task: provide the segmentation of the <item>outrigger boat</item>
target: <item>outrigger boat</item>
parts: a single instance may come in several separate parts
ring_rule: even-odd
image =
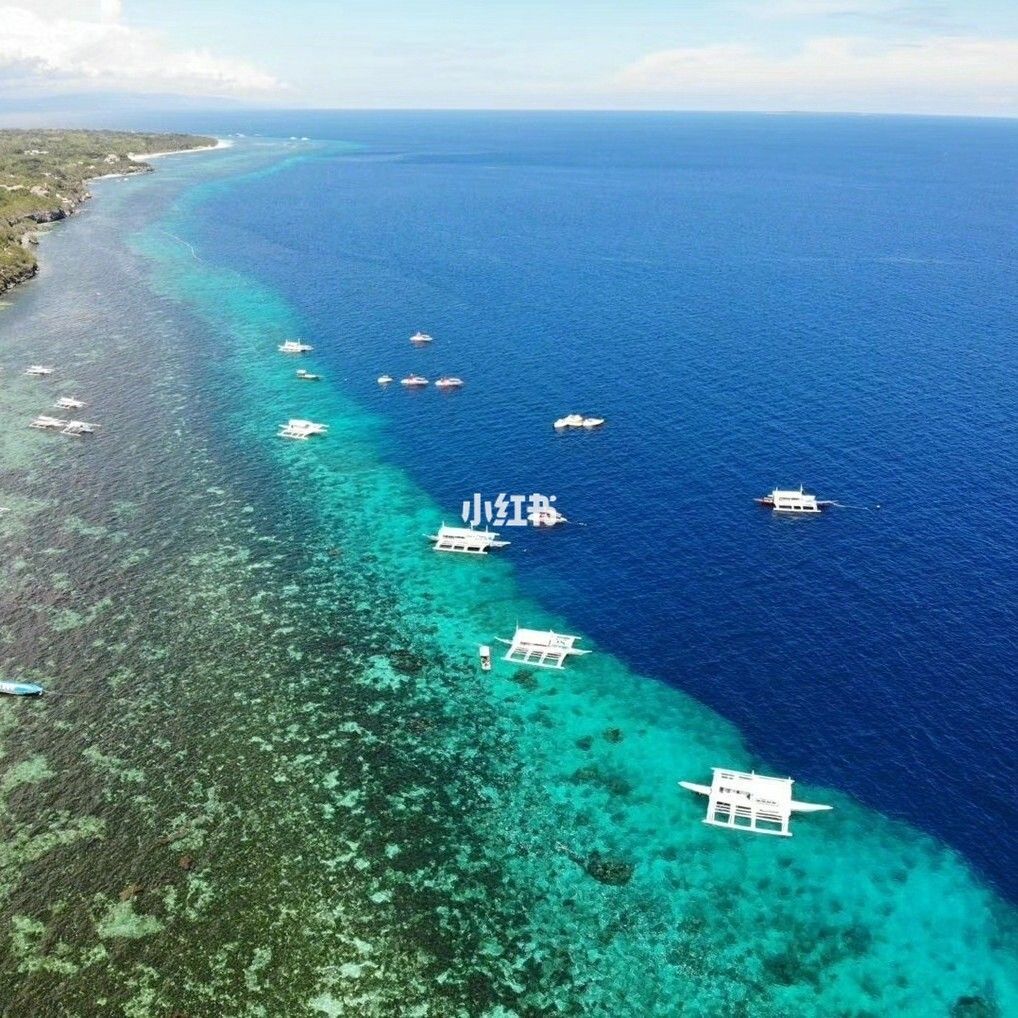
[[[297,369],[296,373],[296,377],[301,380],[317,381],[321,379],[321,375],[310,372],[305,369]]]
[[[278,437],[299,440],[305,440],[314,435],[325,435],[329,426],[302,419],[290,419],[287,423],[279,426]]]
[[[410,342],[414,344],[421,344],[433,342],[433,337],[430,335],[419,331],[410,337]]]
[[[775,489],[769,494],[754,500],[760,506],[771,509],[775,512],[806,514],[818,514],[835,503],[829,500],[818,500],[816,495],[805,492],[801,485],[798,490],[790,489]]]
[[[279,352],[289,354],[299,354],[312,352],[314,348],[310,345],[298,340],[287,340],[278,347]]]
[[[792,799],[793,779],[766,776],[720,768],[712,768],[713,780],[710,786],[680,780],[680,786],[698,794],[708,796],[707,814],[703,822],[713,826],[779,836],[792,836],[789,828],[791,813],[796,812],[818,812],[832,809],[831,805],[802,802]]]
[[[506,547],[511,543],[501,539],[497,533],[487,530],[480,531],[471,528],[449,527],[443,523],[435,535],[428,535],[428,540],[433,541],[434,551],[474,554],[486,554],[491,549]]]
[[[88,434],[93,434],[97,426],[86,422],[72,420],[67,422],[66,426],[59,433],[72,437],[78,437]]]
[[[79,437],[86,434],[93,434],[97,426],[83,421],[58,419],[47,415],[40,415],[30,422],[29,426],[36,429],[45,430],[58,430],[61,434],[73,437]]]
[[[36,684],[8,681],[0,681],[0,694],[19,696],[38,696],[44,694],[44,689]]]
[[[30,422],[29,427],[45,430],[63,430],[69,423],[67,420],[55,418],[47,415],[40,415]]]
[[[566,634],[522,628],[518,624],[512,640],[497,638],[498,642],[510,645],[503,659],[518,664],[560,669],[564,667],[565,660],[572,655],[583,655],[591,652],[573,646],[580,637]]]

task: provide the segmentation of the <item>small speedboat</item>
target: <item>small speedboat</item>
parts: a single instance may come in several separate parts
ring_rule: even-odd
[[[433,337],[430,335],[419,331],[410,337],[410,342],[416,344],[421,344],[433,342]]]
[[[562,524],[567,523],[568,519],[563,514],[553,507],[548,507],[532,510],[527,517],[532,525],[538,527],[550,527]]]
[[[78,399],[67,397],[62,397],[55,402],[55,407],[59,409],[81,409],[87,406],[85,402]]]
[[[320,375],[308,371],[304,369],[298,369],[296,372],[296,377],[301,380],[317,381],[321,379]]]
[[[32,365],[23,373],[27,376],[38,377],[43,377],[51,375],[54,371],[54,367],[39,365]]]
[[[583,418],[582,423],[582,427],[586,429],[591,429],[599,427],[605,424],[605,419],[601,418],[592,417],[588,418]]]
[[[584,418],[579,414],[570,414],[558,419],[554,423],[554,428],[560,430],[568,428],[583,427]]]
[[[394,380],[393,377],[386,374],[383,374],[377,378],[377,383],[380,385],[388,385]]]
[[[19,696],[37,696],[42,695],[44,691],[42,687],[34,684],[9,681],[0,681],[0,694]]]
[[[444,376],[435,381],[436,387],[448,389],[462,387],[464,384],[463,380],[457,377],[449,376]]]
[[[419,375],[411,375],[401,379],[401,385],[408,387],[421,387],[429,385],[429,380]]]
[[[482,671],[489,672],[492,666],[491,651],[490,646],[486,645],[481,645],[479,648],[479,654]]]

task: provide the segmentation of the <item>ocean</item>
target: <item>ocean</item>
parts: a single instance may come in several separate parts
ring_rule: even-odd
[[[149,177],[98,182],[87,212],[43,240],[41,277],[0,307],[4,471],[0,479],[4,672],[52,690],[40,703],[0,703],[5,845],[0,851],[0,1014],[833,1015],[1004,1015],[1018,1010],[1015,946],[1015,699],[1018,550],[1008,508],[1016,442],[1014,122],[911,118],[707,115],[236,113],[167,118],[143,126],[236,135],[229,150],[160,159]],[[724,765],[796,777],[798,797],[834,804],[833,812],[796,818],[791,840],[754,837],[702,826],[704,801],[676,787]],[[552,494],[571,522],[551,531],[511,527],[499,557],[436,556],[423,538],[471,497]],[[580,634],[593,653],[559,673],[477,664],[477,645],[511,635],[516,623]],[[57,393],[85,397],[102,433],[79,443],[18,427]],[[817,519],[777,519],[751,501],[774,487],[801,484],[841,504]],[[463,376],[455,393],[377,386],[377,375]],[[290,416],[328,422],[327,438],[280,443],[275,428]],[[557,434],[551,421],[573,411],[607,418],[596,432]],[[316,348],[298,363],[275,348],[297,335]],[[59,365],[52,381],[20,376],[36,360]],[[323,375],[315,385],[294,380],[297,363]],[[418,328],[436,337],[426,348],[407,342]]]

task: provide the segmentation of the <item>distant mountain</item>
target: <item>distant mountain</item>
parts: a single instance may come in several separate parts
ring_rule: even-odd
[[[138,121],[139,117],[169,113],[185,113],[189,111],[235,111],[250,108],[251,104],[227,98],[210,96],[188,96],[168,94],[143,94],[119,92],[79,92],[73,93],[55,93],[43,95],[0,95],[0,126],[12,127],[65,126],[86,126],[94,128],[116,128]]]

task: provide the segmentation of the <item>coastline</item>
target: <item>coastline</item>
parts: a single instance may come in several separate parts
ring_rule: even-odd
[[[198,141],[208,140],[203,136],[140,135],[136,132],[64,132],[75,139],[80,136],[112,150],[93,158],[88,169],[97,170],[119,161],[128,165],[114,172],[85,172],[61,183],[51,183],[68,173],[68,154],[51,151],[51,146],[60,147],[60,132],[0,131],[0,141],[55,137],[53,141],[42,141],[46,149],[31,147],[20,153],[6,152],[6,162],[16,166],[20,156],[35,159],[46,155],[42,170],[33,161],[25,182],[5,185],[7,203],[14,202],[29,195],[53,200],[32,202],[28,208],[16,208],[3,220],[4,206],[0,204],[0,286],[0,294],[6,293],[35,277],[39,270],[38,259],[31,249],[37,246],[41,232],[39,228],[74,215],[92,197],[87,184],[96,180],[130,176],[155,170],[148,160],[189,152],[210,151],[232,145],[228,139],[216,139],[215,144],[183,145],[177,148],[158,149],[150,153],[116,152],[117,145],[136,137],[161,138],[188,137]]]
[[[128,153],[128,158],[142,165],[151,160],[168,156],[211,151],[232,147],[234,143],[231,139],[218,138],[215,145],[208,145],[189,148],[175,149],[145,153]]]

